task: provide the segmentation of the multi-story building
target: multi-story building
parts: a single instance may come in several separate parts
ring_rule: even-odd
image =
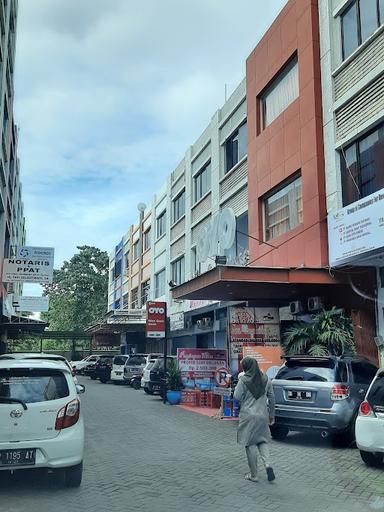
[[[174,289],[173,298],[194,299],[247,300],[248,304],[262,306],[290,306],[290,311],[296,315],[334,306],[353,312],[358,351],[375,359],[377,355],[370,349],[374,335],[372,331],[364,330],[365,343],[359,341],[361,326],[357,319],[369,316],[369,306],[357,289],[367,280],[365,273],[357,270],[354,276],[354,286],[350,285],[348,274],[329,267],[328,250],[325,175],[323,141],[322,92],[320,70],[320,45],[318,4],[312,0],[289,0],[281,12],[247,60],[246,82],[248,143],[248,177],[249,263],[245,266],[219,265],[208,273]],[[359,115],[351,107],[339,117],[343,124],[347,115]],[[322,77],[326,85],[330,78],[330,71]],[[382,102],[383,96],[378,95],[378,101]],[[340,2],[345,6],[352,2]],[[347,87],[353,82],[349,79]]]
[[[16,0],[2,1],[0,3],[0,131],[1,135],[0,180],[0,252],[1,262],[5,258],[13,255],[16,247],[25,243],[25,225],[20,178],[20,167],[17,154],[18,131],[14,121],[13,111],[14,93],[14,71],[16,36],[17,11],[18,5]],[[7,298],[8,294],[14,293],[21,294],[21,286],[17,285],[1,283],[0,292],[3,308],[2,313],[8,309]],[[4,318],[5,323],[9,320]]]
[[[355,314],[357,343],[367,346],[373,355],[377,350],[373,337],[380,348],[384,360],[384,168],[384,2],[373,0],[325,0],[319,2],[323,99],[324,147],[325,154],[327,203],[329,218],[330,264],[349,273],[351,284],[365,299],[366,307]],[[355,281],[356,267],[366,267],[365,286],[360,287]]]
[[[200,262],[197,252],[198,237],[222,208],[231,208],[236,218],[237,232],[234,244],[226,252],[228,262],[246,261],[248,251],[248,213],[246,103],[244,79],[222,108],[215,113],[206,129],[193,145],[188,149],[179,165],[168,177],[162,188],[155,195],[147,213],[141,213],[142,219],[136,226],[132,226],[110,257],[110,267],[109,310],[125,310],[143,307],[147,299],[165,300],[168,305],[173,350],[180,346],[199,347],[224,347],[226,342],[225,323],[227,304],[219,301],[172,301],[171,288],[206,272],[215,266],[215,260],[208,257]],[[154,340],[148,347],[152,352],[159,349],[159,343]]]

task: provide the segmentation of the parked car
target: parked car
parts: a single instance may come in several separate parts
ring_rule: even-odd
[[[76,385],[68,367],[59,361],[40,359],[19,359],[0,359],[0,471],[47,468],[54,470],[59,469],[65,471],[65,482],[68,487],[77,487],[81,484],[83,468],[84,438],[84,427],[78,394],[84,392],[84,386]]]
[[[124,369],[125,365],[130,357],[129,355],[116,355],[113,359],[112,363],[112,367],[110,379],[116,384],[123,383],[124,381]]]
[[[124,368],[123,377],[125,382],[129,384],[131,383],[132,379],[138,375],[141,375],[147,363],[147,354],[132,354],[126,361]]]
[[[94,376],[95,378],[100,380],[103,383],[107,383],[111,378],[112,364],[115,356],[113,355],[101,355],[95,365]]]
[[[141,388],[143,388],[146,393],[148,393],[148,389],[147,384],[149,383],[150,377],[150,370],[155,362],[157,360],[155,359],[150,359],[145,366],[142,373],[141,382]]]
[[[359,449],[362,460],[369,466],[376,467],[384,467],[384,372],[384,367],[377,372],[377,373],[369,389],[364,401],[360,405],[359,415],[356,422],[356,442]]]
[[[71,363],[72,367],[76,370],[76,373],[81,375],[84,374],[86,367],[93,363],[96,363],[99,357],[98,355],[90,355],[86,357],[79,361],[72,361]]]
[[[145,369],[143,374],[142,385],[144,391],[148,394],[152,394],[156,393],[161,394],[162,388],[164,381],[165,376],[164,371],[164,357],[160,357],[153,362],[150,367]],[[176,359],[174,356],[167,356],[167,364]]]
[[[360,405],[377,370],[375,366],[367,360],[357,357],[337,357],[333,356],[325,357],[298,356],[285,356],[285,363],[280,369],[273,381],[276,403],[276,420],[275,425],[271,427],[271,434],[275,439],[284,439],[290,431],[319,431],[324,438],[331,434],[334,440],[342,444],[348,444],[354,440],[354,431],[356,419]]]
[[[76,371],[65,357],[57,354],[50,354],[42,352],[14,352],[12,353],[8,353],[0,355],[0,360],[7,360],[16,359],[20,360],[24,359],[37,360],[43,360],[60,362],[66,366],[70,371],[77,385]]]

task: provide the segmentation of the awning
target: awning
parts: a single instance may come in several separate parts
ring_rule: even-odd
[[[6,321],[1,323],[0,328],[2,332],[7,332],[7,337],[11,339],[16,339],[20,334],[27,333],[25,334],[31,333],[32,334],[41,333],[45,330],[49,323],[46,322],[26,317],[13,316],[10,321],[5,316]]]
[[[368,268],[354,269],[353,275],[344,270],[342,272],[321,268],[283,268],[224,266],[219,265],[213,269],[187,282],[172,289],[172,299],[199,299],[229,301],[254,301],[260,304],[282,306],[296,300],[302,300],[309,297],[320,296],[336,305],[353,308],[361,305],[363,298],[354,289],[361,290],[363,295],[365,291],[374,289],[375,278],[374,271]],[[350,282],[353,278],[353,288]]]

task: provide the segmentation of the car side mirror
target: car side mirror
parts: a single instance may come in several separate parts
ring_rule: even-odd
[[[76,389],[78,394],[82,394],[85,393],[85,386],[81,384],[76,384]]]

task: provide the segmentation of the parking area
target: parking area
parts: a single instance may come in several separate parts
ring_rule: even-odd
[[[384,470],[367,468],[362,462],[356,449],[336,449],[319,437],[310,435],[291,435],[283,442],[272,442],[272,450],[277,479],[274,484],[268,484],[263,474],[260,482],[256,484],[244,481],[243,476],[247,469],[245,455],[236,442],[236,423],[217,420],[163,404],[158,397],[149,396],[124,386],[105,384],[85,378],[79,378],[86,386],[86,394],[82,396],[82,406],[85,417],[87,437],[84,481],[80,489],[64,489],[60,475],[33,474],[21,472],[10,477],[0,472],[0,510],[6,512],[59,512],[71,510],[86,512],[103,512],[142,511],[161,512],[206,510],[210,512],[239,510],[246,511],[264,510],[291,512],[310,511],[333,511],[337,512],[361,510],[384,511]]]

